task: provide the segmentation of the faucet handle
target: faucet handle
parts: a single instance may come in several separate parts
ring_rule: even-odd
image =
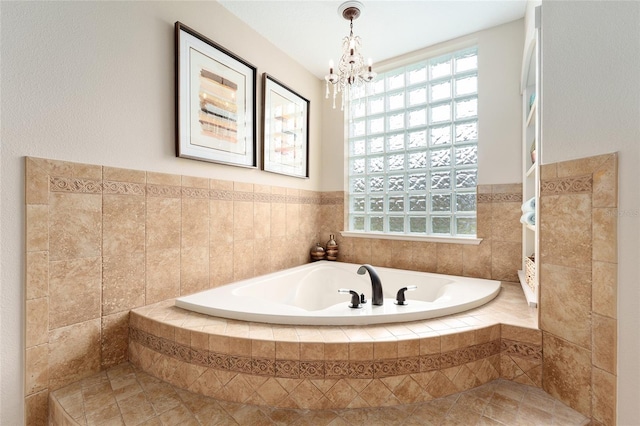
[[[417,289],[417,285],[409,285],[398,290],[395,304],[398,305],[407,305],[407,303],[405,297],[405,291],[412,291]]]
[[[355,309],[359,309],[363,307],[361,306],[360,305],[361,301],[361,297],[360,296],[356,291],[342,288],[343,289],[338,289],[338,293],[345,294],[350,294],[351,296],[351,302],[349,306],[349,307]]]

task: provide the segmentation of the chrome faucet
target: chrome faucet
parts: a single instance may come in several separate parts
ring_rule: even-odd
[[[383,293],[382,284],[380,279],[377,273],[373,267],[368,264],[364,264],[358,269],[357,273],[360,275],[364,275],[368,271],[371,279],[372,291],[372,305],[383,305]]]

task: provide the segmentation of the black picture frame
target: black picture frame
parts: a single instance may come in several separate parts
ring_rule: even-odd
[[[175,57],[176,156],[186,158],[245,167],[257,167],[256,144],[256,99],[257,71],[256,67],[208,38],[179,22],[175,22]]]

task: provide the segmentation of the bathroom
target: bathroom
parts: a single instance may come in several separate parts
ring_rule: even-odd
[[[54,343],[50,330],[86,323],[92,328],[85,330],[93,356],[87,364],[93,370],[120,362],[125,351],[121,337],[126,309],[176,296],[177,291],[187,293],[256,274],[303,264],[314,241],[342,229],[342,160],[335,152],[342,152],[342,115],[326,104],[318,80],[216,3],[163,3],[69,4],[2,4],[2,178],[2,284],[0,334],[0,424],[23,424],[25,403],[41,404],[42,381],[55,382],[55,370],[37,378],[35,390],[24,389],[24,372],[27,361],[23,349]],[[638,269],[639,197],[635,185],[638,180],[638,129],[640,78],[632,70],[640,65],[637,3],[543,2],[544,64],[544,165],[618,152],[618,209],[607,217],[617,217],[617,265],[608,260],[604,274],[617,288],[617,340],[610,349],[617,362],[617,424],[636,424],[640,414],[636,399],[640,391],[640,355]],[[304,94],[312,101],[310,124],[311,147],[309,180],[299,180],[248,169],[219,166],[174,157],[173,22],[180,20],[197,29],[258,66],[259,72],[270,72],[294,87],[315,87]],[[106,254],[124,245],[116,238],[110,247],[105,238],[110,224],[95,211],[107,212],[108,204],[100,204],[88,193],[81,203],[60,199],[66,212],[85,212],[99,229],[80,250],[102,250],[102,263],[86,268],[92,279],[73,291],[74,296],[46,314],[38,304],[43,294],[24,294],[25,271],[32,260],[23,256],[28,243],[47,244],[24,236],[26,204],[44,204],[25,199],[25,176],[33,165],[25,157],[64,161],[59,173],[76,177],[190,187],[215,184],[220,197],[215,204],[217,218],[234,217],[232,222],[202,224],[212,230],[206,242],[181,240],[190,233],[184,229],[161,240],[149,237],[166,229],[181,230],[180,200],[156,203],[158,215],[164,222],[152,221],[144,234],[138,228],[120,229],[112,222],[112,233],[133,231],[126,253]],[[490,244],[462,249],[450,244],[425,244],[344,239],[340,246],[346,261],[476,276],[512,281],[520,263],[519,204],[507,202],[485,204],[488,234],[482,235]],[[486,156],[488,164],[506,154],[514,162],[501,161],[480,177],[479,186],[505,194],[518,192],[520,151],[516,142],[511,153],[498,143]],[[482,48],[496,55],[496,63],[521,64],[522,20],[484,33],[488,44]],[[514,138],[519,139],[519,75],[513,76],[512,108],[501,108],[501,126],[512,115]],[[229,193],[265,193],[295,202],[236,204],[228,201]],[[140,278],[125,288],[107,285],[96,299],[86,287],[105,285],[109,272],[118,278],[122,264],[129,275]],[[45,315],[49,322],[36,344],[24,338],[32,313]],[[145,211],[134,201],[130,217],[145,222]],[[505,130],[489,125],[482,133],[503,139]],[[193,199],[188,211],[201,219],[199,199]],[[195,261],[204,275],[184,275]],[[67,162],[99,166],[73,170]],[[506,84],[510,79],[486,76],[494,84]],[[391,253],[402,253],[397,263],[388,261]],[[415,247],[423,249],[425,256],[415,258]],[[46,232],[55,233],[56,223],[51,222]],[[505,45],[490,49],[496,39]],[[161,277],[163,286],[151,286]]]

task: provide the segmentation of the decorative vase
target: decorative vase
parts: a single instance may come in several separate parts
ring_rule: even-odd
[[[329,260],[333,261],[337,260],[338,250],[338,245],[335,240],[333,234],[331,234],[329,240],[326,245],[326,259]]]
[[[311,258],[311,261],[314,261],[323,260],[325,256],[325,252],[323,247],[322,247],[320,243],[316,243],[316,244],[311,250],[310,254]]]

